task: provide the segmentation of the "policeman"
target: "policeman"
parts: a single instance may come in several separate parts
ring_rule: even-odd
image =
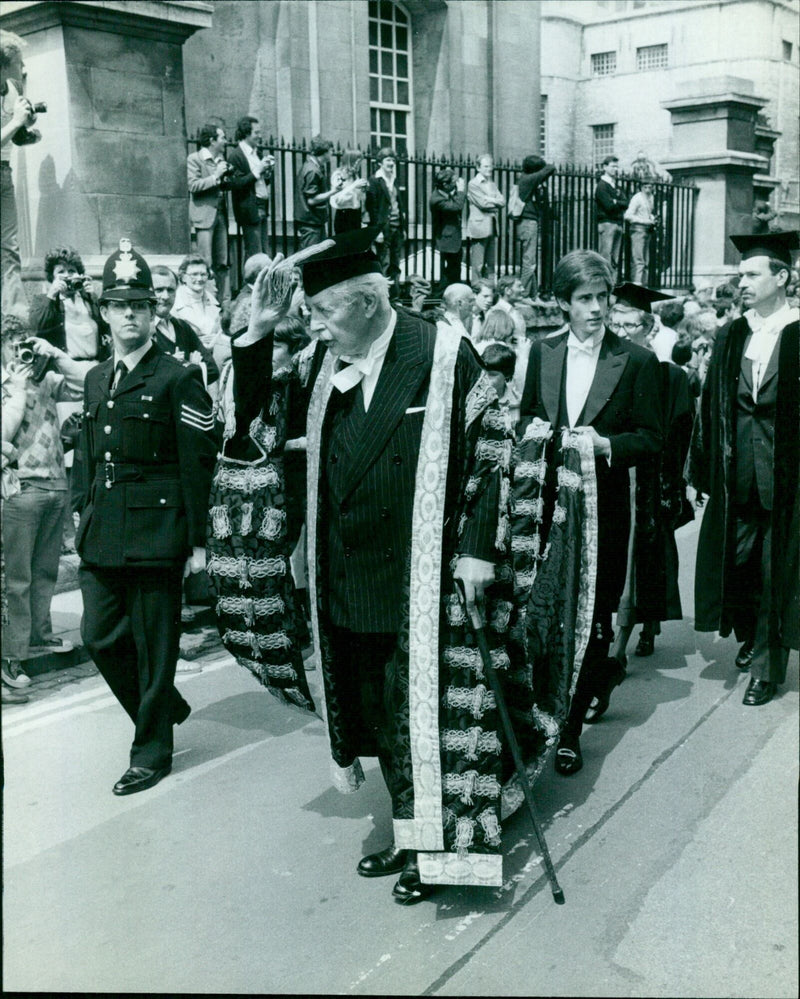
[[[179,648],[182,577],[205,568],[204,540],[208,498],[215,451],[211,400],[204,390],[201,369],[166,354],[150,339],[155,299],[149,266],[124,238],[105,264],[100,310],[112,333],[113,357],[93,368],[86,378],[82,445],[86,502],[75,539],[81,557],[80,580],[84,606],[82,640],[108,684],[136,726],[128,769],[112,790],[123,796],[150,788],[171,771],[173,728],[187,718],[191,709],[173,685]]]

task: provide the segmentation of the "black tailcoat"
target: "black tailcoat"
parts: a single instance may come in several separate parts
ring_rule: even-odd
[[[630,520],[630,491],[628,469],[647,456],[658,453],[662,446],[660,375],[659,362],[652,352],[623,340],[609,331],[604,336],[593,380],[579,424],[593,426],[599,435],[609,438],[611,443],[611,464],[602,456],[596,461],[598,502],[598,562],[596,611],[614,612],[624,588]],[[554,428],[561,428],[566,409],[564,395],[568,332],[558,336],[544,339],[532,345],[521,403],[520,431],[535,417],[549,421]]]

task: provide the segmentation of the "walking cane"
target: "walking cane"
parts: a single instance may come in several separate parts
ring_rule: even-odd
[[[537,818],[532,792],[525,769],[520,748],[515,735],[502,688],[493,664],[484,626],[479,609],[474,605],[470,622],[473,630],[485,673],[495,698],[501,721],[513,758],[517,775],[520,781],[555,903],[560,905],[565,903],[564,893],[558,882],[545,839]],[[467,607],[466,598],[463,582],[459,579],[454,579],[465,611]]]

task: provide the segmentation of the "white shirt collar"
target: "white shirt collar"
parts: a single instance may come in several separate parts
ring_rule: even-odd
[[[797,320],[800,314],[800,310],[790,307],[785,301],[782,306],[769,316],[763,317],[754,309],[747,310],[744,315],[753,334],[762,332],[775,335],[781,331],[787,325]]]
[[[331,376],[331,383],[341,392],[345,392],[361,383],[365,409],[368,409],[373,394],[394,332],[397,320],[397,312],[392,308],[389,321],[384,332],[371,343],[366,355],[355,358],[348,355],[341,356],[339,360],[349,365]]]
[[[615,178],[611,176],[604,172],[600,178],[614,188],[616,186],[616,182]]]
[[[604,327],[584,341],[580,341],[570,327],[567,342],[567,346],[568,350],[577,351],[589,354],[599,351],[601,345],[605,334]]]
[[[145,344],[136,350],[122,357],[118,358],[115,353],[114,360],[114,369],[116,367],[118,360],[122,360],[129,372],[133,370],[139,363],[152,345],[152,341],[149,337]]]

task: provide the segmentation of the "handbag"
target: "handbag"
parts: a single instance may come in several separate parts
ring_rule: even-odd
[[[508,214],[512,219],[517,220],[521,218],[525,205],[519,195],[518,184],[511,185],[508,202]]]

